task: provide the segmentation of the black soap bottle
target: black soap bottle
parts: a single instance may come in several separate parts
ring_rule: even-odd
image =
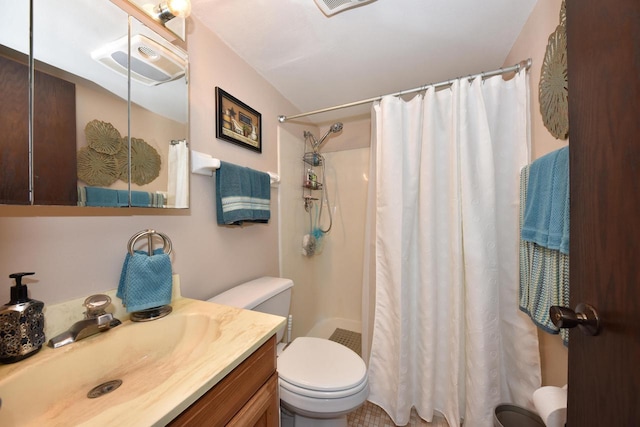
[[[43,302],[38,301],[28,298],[27,286],[22,284],[23,276],[36,274],[32,272],[10,274],[10,278],[15,279],[16,284],[11,289],[11,301],[0,308],[0,363],[13,363],[29,357],[39,351],[45,341],[44,326]]]

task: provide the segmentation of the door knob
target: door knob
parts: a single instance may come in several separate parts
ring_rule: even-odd
[[[574,311],[569,308],[558,306],[552,306],[549,311],[550,318],[554,325],[559,328],[573,328],[577,326],[584,334],[593,336],[598,334],[600,329],[600,319],[594,307],[588,304],[579,303]]]

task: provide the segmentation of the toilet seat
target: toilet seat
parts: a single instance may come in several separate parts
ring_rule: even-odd
[[[301,337],[295,339],[278,358],[278,375],[281,388],[297,395],[315,399],[339,399],[358,394],[368,387],[367,369],[362,359],[354,352],[341,344],[321,338]]]
[[[282,378],[279,378],[279,383],[280,387],[285,389],[288,391],[299,395],[317,399],[336,399],[350,396],[359,393],[368,386],[368,379],[365,377],[356,387],[338,391],[320,391],[297,386],[288,382]]]
[[[278,374],[284,386],[297,393],[311,395],[316,394],[324,396],[329,395],[337,397],[341,395],[351,395],[362,389],[366,380],[366,367],[363,360],[354,352],[341,344],[325,339],[310,337],[299,337],[293,341],[285,351],[278,357],[277,366]]]
[[[309,337],[296,338],[278,357],[277,364],[281,405],[296,414],[296,420],[302,420],[298,417],[307,417],[313,421],[310,425],[318,426],[319,419],[333,420],[341,425],[346,425],[346,414],[354,410],[364,403],[369,394],[368,376],[364,362],[356,353],[341,344],[325,339]],[[338,425],[333,422],[329,425]],[[307,425],[304,421],[301,425]]]
[[[315,398],[293,392],[284,387],[281,379],[279,390],[280,394],[281,404],[290,411],[296,414],[315,419],[329,419],[342,417],[359,407],[364,403],[369,394],[369,388],[367,379],[363,382],[364,388],[354,394],[342,397],[330,398]]]

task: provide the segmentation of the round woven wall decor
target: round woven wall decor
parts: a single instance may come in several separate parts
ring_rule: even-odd
[[[161,164],[161,158],[156,149],[151,146],[142,139],[131,137],[131,182],[140,185],[144,185],[150,183],[159,176]],[[128,179],[128,161],[127,163],[128,151],[125,149],[116,154],[119,171],[119,178],[126,182]],[[122,142],[126,145],[127,138],[124,137]]]
[[[83,147],[78,151],[77,158],[77,174],[79,179],[91,186],[108,186],[114,183],[118,178],[118,174],[115,157],[110,155],[98,152],[88,147]]]
[[[567,45],[566,30],[563,25],[559,25],[549,38],[542,67],[539,88],[540,109],[545,126],[556,139],[567,139],[569,130],[568,111],[568,89],[567,66]]]
[[[122,140],[123,149],[117,153],[115,155],[118,177],[121,181],[128,182],[128,142],[126,137],[123,137]]]
[[[122,138],[118,130],[110,123],[97,120],[92,120],[85,126],[85,134],[87,141],[89,147],[101,153],[112,155],[116,154],[122,147]]]

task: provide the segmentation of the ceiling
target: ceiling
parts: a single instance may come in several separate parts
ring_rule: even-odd
[[[312,0],[192,0],[192,14],[215,33],[301,111],[306,112],[396,92],[426,84],[500,68],[533,8],[537,0],[379,0],[326,17]],[[318,123],[368,112],[370,105],[309,117]],[[282,115],[293,115],[295,111],[281,111]]]

